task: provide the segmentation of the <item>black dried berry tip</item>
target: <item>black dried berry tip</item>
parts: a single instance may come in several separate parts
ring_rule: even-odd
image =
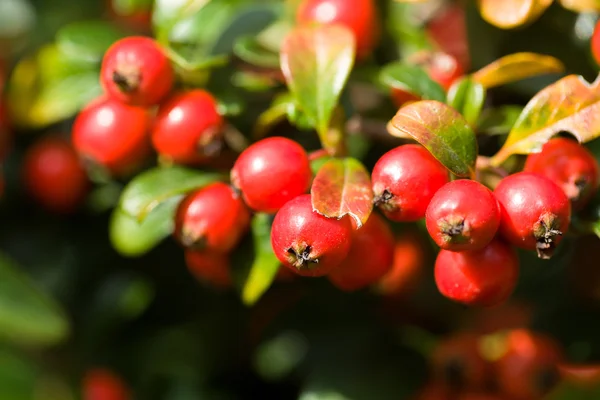
[[[381,194],[374,197],[373,202],[374,206],[378,207],[384,205],[390,201],[394,196],[388,189],[385,189]]]
[[[292,265],[299,270],[304,269],[309,269],[312,264],[318,264],[320,260],[311,258],[311,253],[312,249],[310,245],[306,245],[303,250],[298,252],[292,248],[287,249],[287,253],[293,256],[293,260]]]
[[[469,230],[469,225],[462,216],[450,216],[438,222],[438,227],[443,235],[446,241],[452,243],[462,243],[468,240]]]
[[[125,93],[130,93],[136,91],[139,87],[141,80],[141,73],[132,71],[128,72],[122,72],[115,70],[112,75],[112,79],[114,83],[118,86],[121,91]]]
[[[538,257],[542,259],[550,259],[552,256],[556,248],[556,236],[563,236],[563,232],[559,230],[560,222],[557,216],[551,213],[545,213],[540,218],[538,222],[534,225],[533,231],[536,239],[536,249]]]

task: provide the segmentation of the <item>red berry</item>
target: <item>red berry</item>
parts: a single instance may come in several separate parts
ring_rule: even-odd
[[[526,250],[537,250],[539,257],[547,259],[551,257],[555,249],[568,229],[570,221],[571,208],[569,200],[560,187],[545,177],[533,173],[521,172],[502,179],[495,191],[495,195],[501,206],[502,218],[501,216],[500,233],[511,243]]]
[[[408,104],[408,103],[420,100],[420,97],[404,89],[398,88],[392,88],[391,93],[392,100],[394,104],[398,108]]]
[[[440,292],[450,299],[463,304],[489,307],[502,303],[512,294],[517,282],[519,271],[519,261],[516,253],[512,247],[496,239],[487,246],[481,250],[476,251],[454,252],[446,250],[440,250],[435,263],[435,281]]]
[[[453,400],[453,398],[447,389],[443,386],[436,382],[428,384],[417,393],[416,396],[410,398],[410,400]]]
[[[460,394],[455,400],[513,400],[508,398],[501,395],[497,394],[478,392],[466,392]]]
[[[487,187],[476,181],[463,179],[449,182],[436,192],[428,206],[426,214],[426,223],[427,229],[432,238],[442,249],[454,251],[475,250],[481,249],[491,242],[499,227],[501,214],[499,205],[494,195]]]
[[[130,393],[122,379],[109,370],[97,368],[89,371],[85,374],[82,385],[82,394],[83,400],[126,400],[130,399]]]
[[[351,222],[348,217],[337,219],[324,217],[313,210],[310,194],[299,196],[285,204],[276,214],[273,222],[271,234],[271,241],[274,252],[283,265],[300,275],[309,276],[322,276],[327,274],[341,263],[349,253],[353,229]]]
[[[374,203],[381,209],[388,218],[394,221],[415,221],[424,217],[428,205],[437,190],[449,181],[449,174],[446,168],[422,146],[413,144],[400,146],[384,154],[377,162],[373,169],[372,176],[373,189],[375,197]]]
[[[62,213],[69,213],[74,212],[84,199],[89,187],[87,175],[76,153],[68,141],[57,138],[49,137],[36,142],[27,152],[24,160],[23,171],[23,177],[24,183],[32,197],[43,206],[52,211]]]
[[[233,249],[238,243],[247,230],[250,220],[250,212],[236,192],[231,186],[221,182],[217,182],[196,191],[186,196],[178,207],[175,218],[175,236],[184,247],[200,250],[209,250],[221,252],[227,252]]]
[[[590,46],[591,44],[591,53],[593,58],[599,66],[600,64],[600,21],[598,21],[595,26],[591,39]]]
[[[142,106],[151,106],[159,103],[162,98],[167,95],[173,85],[174,73],[169,60],[156,41],[148,37],[135,36],[122,39],[114,43],[105,53],[101,69],[101,81],[108,94],[115,99],[128,104]]]
[[[353,32],[356,40],[356,55],[358,60],[362,60],[369,56],[377,44],[380,36],[380,32],[379,28],[380,24],[374,0],[355,0],[351,2],[344,0],[305,0],[299,5],[297,17],[297,21],[302,24],[316,23],[325,24],[338,24],[343,25]]]
[[[231,172],[231,180],[234,186],[241,190],[244,199],[250,208],[260,212],[274,213],[290,200],[306,192],[309,188],[311,182],[312,174],[307,153],[297,142],[283,137],[272,137],[256,142],[241,153]]]
[[[73,131],[73,144],[80,156],[104,167],[118,175],[126,174],[143,162],[149,154],[148,132],[151,122],[150,114],[142,108],[126,105],[112,99],[102,96],[91,103],[81,111],[74,122]]]
[[[495,364],[495,372],[500,390],[508,395],[520,400],[536,400],[541,398],[551,390],[558,382],[560,377],[557,364],[562,361],[562,352],[558,344],[552,338],[526,330],[515,330],[509,332],[505,339],[506,351]]]
[[[152,134],[152,142],[157,152],[177,163],[194,164],[205,161],[220,149],[223,124],[223,119],[217,110],[217,102],[209,92],[199,89],[176,93],[165,100],[159,108]]]
[[[464,71],[462,67],[458,62],[456,58],[449,54],[442,52],[423,51],[414,54],[406,60],[408,63],[420,66],[427,72],[432,80],[436,82],[446,90],[448,90],[454,82],[456,80],[464,75]]]
[[[576,385],[586,387],[597,387],[600,382],[600,364],[595,363],[591,364],[559,363],[558,368],[559,372],[562,378],[567,381]]]
[[[220,288],[227,288],[232,286],[232,280],[230,272],[229,256],[225,253],[203,250],[205,251],[185,250],[185,259],[187,267],[192,274],[199,280],[210,284]]]
[[[451,3],[446,5],[443,11],[427,22],[426,30],[428,35],[439,46],[440,50],[453,56],[458,61],[461,68],[464,71],[469,69],[471,63],[468,42],[465,7],[459,4]]]
[[[329,273],[328,278],[338,288],[345,291],[353,291],[368,286],[383,277],[392,267],[394,255],[394,236],[386,221],[374,212],[362,228],[353,231],[352,242],[347,258],[337,267]]]
[[[555,138],[545,144],[540,153],[529,154],[523,171],[541,174],[560,186],[572,202],[573,208],[579,209],[587,203],[600,185],[599,176],[599,165],[592,153],[573,139],[561,138]]]
[[[414,292],[419,283],[424,271],[426,256],[426,251],[420,237],[413,232],[403,234],[396,239],[394,247],[394,260],[391,269],[381,279],[377,284],[377,288],[378,292],[386,296],[393,297],[401,297]]]

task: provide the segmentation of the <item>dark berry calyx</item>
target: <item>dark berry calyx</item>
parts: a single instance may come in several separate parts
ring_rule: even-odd
[[[296,249],[290,247],[287,251],[289,258],[290,264],[299,270],[308,269],[312,268],[314,266],[311,264],[318,264],[320,259],[311,257],[312,248],[309,244],[304,246],[301,246]]]
[[[579,201],[583,197],[584,197],[590,187],[590,182],[584,177],[580,177],[568,183],[564,184],[562,188],[567,196],[571,201],[571,202],[575,202]]]
[[[560,221],[556,215],[552,213],[544,213],[534,225],[533,232],[536,239],[536,250],[539,258],[544,259],[550,259],[552,256],[556,247],[556,242],[555,238],[564,234],[558,229],[560,226]]]
[[[467,241],[469,236],[470,231],[470,227],[468,223],[463,216],[451,215],[446,218],[440,219],[438,222],[438,227],[443,236],[444,241],[448,243],[463,243]]]
[[[205,157],[216,157],[220,153],[223,148],[222,132],[220,127],[211,127],[206,130],[201,136],[198,141],[197,147],[199,154]]]
[[[373,198],[373,203],[375,207],[379,207],[384,210],[389,211],[393,211],[398,209],[397,205],[392,202],[394,196],[392,192],[385,188],[379,195],[375,195],[374,200]]]
[[[183,229],[183,230],[179,239],[181,244],[186,248],[199,251],[204,250],[207,246],[206,238],[204,235],[193,232],[189,230]]]
[[[139,68],[132,68],[129,67],[125,68],[121,68],[113,70],[112,79],[113,81],[122,92],[126,93],[130,93],[135,91],[139,88],[142,78],[141,72]]]

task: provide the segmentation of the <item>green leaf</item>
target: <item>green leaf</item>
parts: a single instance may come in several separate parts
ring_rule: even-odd
[[[448,92],[448,101],[446,103],[462,114],[471,126],[475,126],[478,120],[484,105],[486,96],[486,89],[479,83],[468,77],[466,77],[453,83]]]
[[[492,164],[496,166],[501,164],[510,156],[514,154],[527,154],[540,151],[543,145],[555,135],[561,132],[568,132],[575,136],[580,142],[586,142],[600,136],[600,78],[590,84],[580,76],[574,75],[569,75],[542,90],[531,99],[516,122],[502,148],[491,160]]]
[[[496,108],[485,109],[480,116],[479,120],[476,124],[478,131],[490,135],[497,135],[508,134],[516,122],[523,110],[523,106],[515,105],[507,105]]]
[[[436,82],[432,80],[427,72],[422,67],[395,62],[385,66],[381,71],[379,77],[380,82],[384,85],[391,88],[404,90],[425,100],[437,100],[441,102],[446,102],[446,95],[444,89]]]
[[[291,109],[295,109],[295,101],[292,95],[286,92],[275,97],[270,107],[259,115],[256,121],[253,131],[253,138],[256,140],[264,137],[271,128],[285,119],[289,114]]]
[[[70,328],[64,312],[54,300],[36,286],[26,275],[21,272],[15,262],[0,253],[0,336],[12,342],[33,346],[46,346],[53,345],[65,339],[69,333]]]
[[[120,206],[123,211],[130,216],[142,222],[154,208],[173,197],[178,196],[222,179],[221,175],[176,166],[174,167],[158,167],[148,170],[134,178],[126,187],[121,195]]]
[[[71,57],[81,59],[92,62],[100,62],[106,50],[116,41],[125,35],[113,25],[107,22],[101,21],[77,21],[69,24],[63,27],[57,32],[56,39],[56,44],[61,51]]]
[[[114,11],[119,15],[126,15],[124,16],[132,15],[138,12],[151,10],[154,0],[111,0]]]
[[[373,204],[373,195],[369,173],[359,160],[351,158],[333,159],[326,162],[320,169],[313,181],[311,189],[312,206],[315,211],[329,218],[341,218],[348,214],[354,219],[358,228],[366,222],[372,210]]]
[[[320,136],[324,148],[335,152],[340,143],[329,142],[328,137],[329,124],[334,110],[354,64],[355,50],[355,39],[351,31],[344,27],[336,25],[321,25],[300,27],[291,31],[285,39],[281,50],[280,59],[282,70],[289,88],[303,112],[313,124]]]
[[[2,395],[11,400],[31,400],[34,396],[35,384],[40,372],[38,365],[31,359],[24,354],[16,351],[16,349],[3,345],[0,349],[0,386],[2,389]]]
[[[390,133],[395,136],[404,137],[408,135],[423,145],[447,168],[456,175],[460,177],[474,177],[478,149],[476,137],[469,125],[462,115],[448,105],[431,100],[412,103],[400,109],[390,122]]]
[[[151,211],[141,223],[137,218],[131,216],[119,208],[115,208],[111,217],[109,229],[109,234],[112,245],[121,255],[131,257],[141,256],[149,251],[173,232],[174,226],[174,217],[176,209],[181,199],[181,195],[169,198]]]
[[[247,63],[261,67],[268,68],[277,68],[279,65],[279,54],[272,51],[266,48],[253,36],[244,36],[237,39],[234,45],[233,51],[236,56]]]
[[[35,26],[36,16],[36,11],[29,1],[21,0],[4,0],[0,2],[0,38],[6,38],[13,39],[27,33],[29,31]],[[1,49],[0,54],[4,54],[4,49]]]
[[[280,264],[272,249],[271,242],[271,216],[259,213],[254,216],[251,227],[254,246],[254,259],[247,279],[244,285],[242,293],[242,299],[245,305],[253,305],[271,285],[277,274]]]

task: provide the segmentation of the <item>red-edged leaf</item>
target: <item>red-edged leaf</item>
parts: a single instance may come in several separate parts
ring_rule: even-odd
[[[354,220],[359,228],[366,222],[372,210],[373,196],[370,177],[365,167],[357,160],[353,158],[346,158],[342,159],[332,159],[322,166],[313,181],[311,192],[313,209],[326,217],[339,218],[349,214]]]

